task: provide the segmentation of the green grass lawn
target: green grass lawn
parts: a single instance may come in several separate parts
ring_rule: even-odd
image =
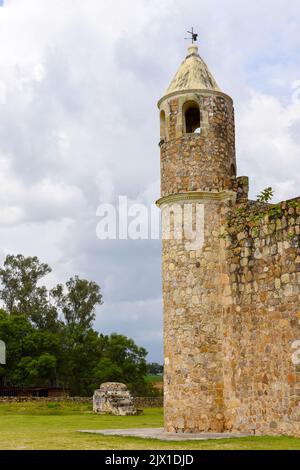
[[[96,415],[91,412],[90,405],[81,405],[69,403],[24,403],[6,404],[0,403],[0,450],[7,450],[72,449],[92,450],[151,449],[197,449],[201,450],[208,449],[217,450],[232,449],[236,450],[257,449],[288,449],[293,450],[300,449],[300,439],[285,437],[256,437],[227,440],[192,442],[163,442],[147,439],[115,437],[77,433],[78,429],[112,429],[136,427],[162,427],[163,415],[162,409],[144,409],[144,415],[133,417],[123,417]]]
[[[146,382],[151,383],[163,382],[163,376],[161,375],[147,375],[145,378]]]

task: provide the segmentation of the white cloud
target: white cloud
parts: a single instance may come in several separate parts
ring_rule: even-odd
[[[244,173],[251,175],[251,191],[253,196],[268,186],[272,186],[275,191],[276,200],[278,201],[298,196],[300,184],[300,141],[294,136],[296,127],[300,132],[300,101],[293,99],[291,86],[291,102],[283,105],[278,98],[264,94],[254,90],[251,91],[249,100],[245,102],[243,108],[240,112],[238,128],[239,132],[238,139],[239,144],[238,148],[242,163],[241,167]]]
[[[68,185],[63,182],[52,181],[47,178],[43,178],[32,184],[25,183],[21,180],[17,178],[11,170],[9,162],[5,159],[0,159],[0,213],[2,216],[0,219],[2,225],[14,225],[22,222],[38,222],[52,220],[57,220],[75,217],[85,209],[85,200],[80,188]]]

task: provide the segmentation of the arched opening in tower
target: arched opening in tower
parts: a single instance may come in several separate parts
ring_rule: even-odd
[[[162,110],[160,114],[160,135],[161,139],[165,139],[166,137],[166,120],[165,111]]]
[[[200,110],[198,104],[195,102],[188,102],[184,105],[185,131],[187,133],[200,133],[201,125],[201,121]]]

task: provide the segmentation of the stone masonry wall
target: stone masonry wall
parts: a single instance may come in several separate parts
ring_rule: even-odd
[[[90,403],[92,407],[93,397],[51,397],[53,398],[45,397],[0,397],[0,403],[36,402],[47,403],[61,403],[65,402],[76,403]],[[161,408],[163,405],[163,397],[133,397],[133,401],[134,405],[138,408]]]
[[[300,339],[300,198],[275,206],[248,202],[236,205],[229,201],[221,202],[205,201],[205,242],[202,250],[186,250],[185,240],[163,240],[163,279],[165,354],[165,430],[183,432],[212,431],[231,431],[261,434],[287,434],[300,435],[300,366],[292,363],[293,343]]]
[[[300,198],[273,206],[263,206],[251,203],[243,204],[228,213],[223,222],[227,240],[221,241],[226,248],[228,272],[228,287],[231,292],[231,304],[223,307],[224,395],[226,428],[230,430],[247,431],[251,430],[257,434],[289,434],[300,435],[300,365],[294,365],[292,361],[292,344],[300,338]]]
[[[171,432],[190,432],[209,431],[222,432],[224,428],[224,395],[222,325],[222,306],[225,301],[224,294],[230,295],[229,286],[224,286],[223,265],[225,261],[224,250],[220,250],[220,237],[221,231],[220,220],[222,208],[230,203],[205,202],[204,218],[205,222],[205,241],[202,250],[187,250],[185,239],[181,240],[172,239],[163,241],[163,280],[165,367],[164,388],[165,430]]]

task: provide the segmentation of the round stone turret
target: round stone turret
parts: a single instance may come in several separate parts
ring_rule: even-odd
[[[193,44],[165,94],[158,103],[160,115],[161,181],[161,199],[156,203],[162,208],[163,258],[162,266],[164,318],[164,406],[165,430],[171,432],[192,432],[207,431],[222,432],[227,427],[224,404],[224,389],[222,351],[222,325],[223,305],[228,305],[228,286],[224,286],[228,276],[222,242],[222,220],[225,210],[237,197],[238,184],[236,174],[234,114],[232,99],[221,91],[207,66],[199,55],[197,46]],[[239,187],[240,193],[244,195],[244,189]]]
[[[205,63],[199,55],[197,46],[193,44],[189,47],[187,55],[168,88],[166,93],[158,103],[160,114],[161,181],[161,193],[162,197],[180,193],[193,192],[212,192],[228,190],[236,190],[236,168],[234,111],[232,99],[221,91]]]

